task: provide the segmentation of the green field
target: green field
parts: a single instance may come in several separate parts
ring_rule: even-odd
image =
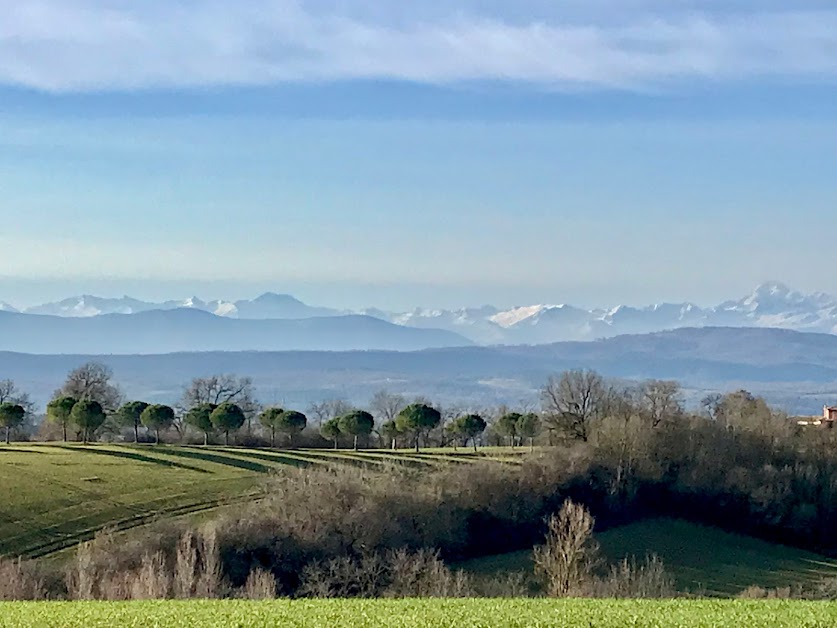
[[[261,602],[230,601],[101,603],[20,603],[0,604],[0,627],[42,626],[93,628],[108,626],[169,628],[190,626],[251,628],[274,626],[299,626],[323,628],[384,626],[393,627],[436,626],[467,628],[495,626],[530,627],[627,628],[687,628],[827,628],[837,625],[837,604],[781,601],[682,601],[538,600],[309,600]]]
[[[443,464],[468,464],[487,457],[511,464],[520,460],[521,450],[497,449],[474,454],[472,450],[430,450],[417,454],[409,450],[389,451],[271,450],[213,447],[102,445],[21,444],[0,447],[0,482],[5,492],[0,508],[0,555],[43,557],[74,546],[107,526],[117,530],[126,530],[158,519],[192,515],[233,504],[258,500],[264,477],[294,466],[345,464],[374,467],[394,462],[424,469]]]
[[[262,495],[264,480],[269,474],[305,465],[353,465],[376,468],[393,463],[428,469],[440,465],[472,464],[488,458],[508,465],[521,462],[525,450],[502,448],[483,449],[476,455],[469,449],[452,450],[400,451],[265,450],[215,447],[29,444],[0,447],[0,480],[4,489],[4,500],[0,504],[0,554],[33,557],[51,556],[70,548],[105,527],[123,531],[161,519],[198,515],[231,505],[258,500]],[[618,560],[627,555],[641,557],[654,552],[662,558],[682,591],[731,597],[752,584],[768,588],[815,583],[824,577],[837,576],[837,562],[810,553],[676,520],[648,520],[597,534],[606,558]],[[516,571],[532,575],[531,552],[525,551],[480,559],[457,565],[480,579]]]
[[[661,557],[680,591],[720,596],[734,596],[750,585],[773,588],[799,584],[814,584],[826,577],[837,577],[837,562],[809,552],[766,542],[750,537],[728,533],[718,529],[670,519],[652,519],[616,528],[596,535],[606,559],[616,561],[629,556],[642,558],[653,552]],[[469,561],[457,566],[479,578],[485,578],[508,572],[532,573],[533,567],[531,551],[522,551]]]

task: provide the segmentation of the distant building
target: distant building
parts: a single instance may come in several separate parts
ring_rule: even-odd
[[[798,417],[797,424],[801,426],[816,426],[828,428],[833,428],[837,422],[837,406],[824,406],[822,416],[806,417]]]

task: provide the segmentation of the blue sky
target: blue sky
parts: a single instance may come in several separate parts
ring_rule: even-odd
[[[247,3],[78,0],[0,2],[0,173],[1,247],[0,300],[22,305],[79,292],[158,298],[186,296],[241,298],[270,288],[328,305],[402,307],[555,302],[602,305],[688,299],[707,304],[740,294],[765,279],[781,279],[801,289],[837,291],[828,244],[837,227],[837,11],[832,2],[605,0],[424,3],[256,0]]]

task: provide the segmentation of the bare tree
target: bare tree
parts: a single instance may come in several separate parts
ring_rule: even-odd
[[[535,571],[545,578],[549,595],[555,597],[581,596],[587,594],[594,579],[593,571],[598,562],[598,545],[592,537],[594,519],[585,506],[566,500],[558,514],[551,517],[548,523],[548,531],[545,545],[534,548]]]
[[[5,403],[9,403],[22,406],[26,412],[27,417],[34,415],[34,405],[28,393],[21,391],[17,386],[14,381],[10,379],[0,380],[0,404]]]
[[[679,383],[674,381],[656,380],[649,380],[640,385],[639,391],[640,411],[642,417],[655,428],[663,423],[677,418],[683,415],[684,411],[682,393]]]
[[[313,403],[306,409],[306,414],[313,419],[313,424],[319,428],[331,419],[335,419],[345,415],[355,409],[350,403],[343,399],[338,398]]]
[[[461,416],[471,413],[470,408],[463,404],[452,404],[443,406],[436,406],[441,416],[441,422],[438,427],[433,430],[432,437],[437,440],[440,446],[445,447],[449,445],[452,438],[455,442],[456,437],[446,428]]]
[[[380,423],[384,423],[395,420],[399,413],[406,407],[407,403],[406,399],[402,396],[397,394],[392,394],[385,390],[380,390],[374,394],[369,404],[370,409],[376,418]]]
[[[641,388],[632,386],[612,386],[607,389],[605,414],[608,418],[626,424],[638,416],[640,412],[642,391],[641,393]]]
[[[613,386],[608,389],[606,415],[607,419],[596,432],[597,450],[603,458],[610,460],[614,471],[610,481],[610,494],[625,497],[631,495],[634,488],[632,480],[635,476],[635,470],[642,460],[644,454],[648,449],[644,442],[652,428],[650,423],[642,417],[642,400],[641,387],[623,387]]]
[[[174,426],[181,435],[183,427],[180,423],[187,412],[202,405],[218,406],[224,403],[234,403],[244,412],[248,435],[252,427],[252,421],[262,410],[256,398],[251,377],[240,377],[234,374],[217,374],[206,377],[195,378],[186,386],[177,407],[180,420],[175,422]]]
[[[542,400],[545,426],[549,429],[563,429],[573,437],[585,441],[589,440],[592,421],[601,417],[607,408],[608,388],[602,376],[592,370],[573,370],[564,372],[560,377],[551,377],[542,391]]]
[[[115,412],[121,405],[123,400],[123,394],[121,390],[116,384],[112,383],[113,373],[111,368],[99,362],[88,362],[73,370],[69,373],[63,386],[55,393],[54,398],[68,396],[80,401],[97,401],[108,414]]]
[[[719,393],[710,393],[701,399],[701,406],[705,414],[712,420],[717,420],[723,399],[723,396]]]
[[[241,407],[243,402],[254,402],[254,393],[252,379],[248,377],[239,377],[233,374],[221,374],[193,379],[185,389],[181,399],[181,405],[185,410],[204,404],[220,405],[227,402],[235,403]]]

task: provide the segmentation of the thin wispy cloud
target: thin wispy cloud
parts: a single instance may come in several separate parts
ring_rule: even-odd
[[[549,3],[527,0],[512,3],[460,2],[343,2],[321,0],[169,1],[124,2],[115,0],[0,0],[0,83],[50,91],[81,91],[245,85],[373,79],[390,79],[440,84],[487,80],[526,82],[549,89],[596,88],[643,89],[685,80],[727,81],[763,79],[832,81],[837,75],[837,8],[812,0],[791,3],[625,0]]]

